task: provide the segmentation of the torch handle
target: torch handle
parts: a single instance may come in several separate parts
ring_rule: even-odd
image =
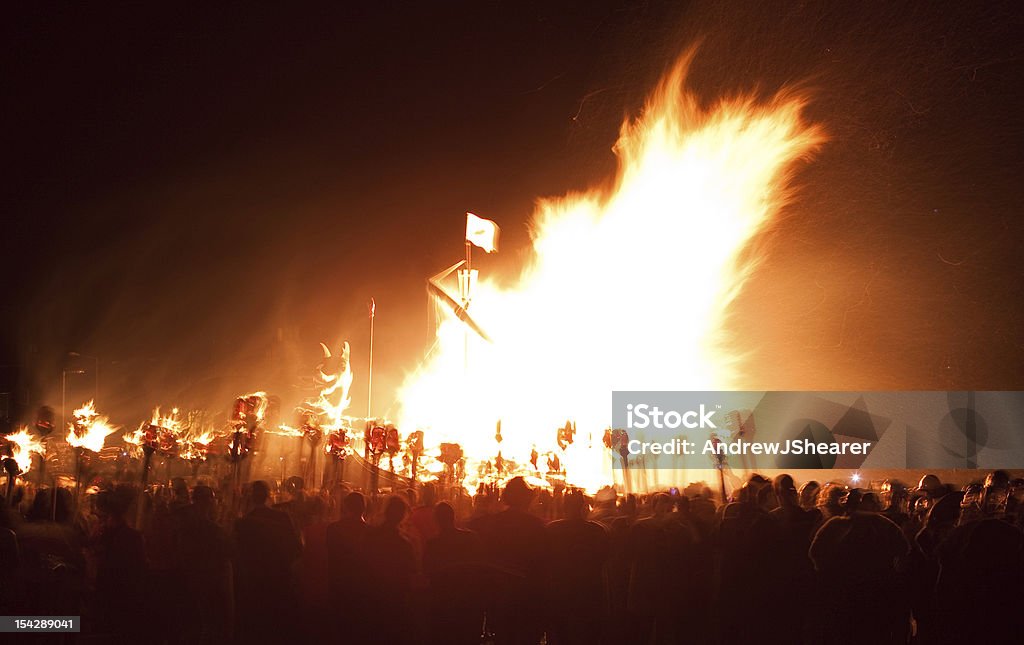
[[[144,513],[144,509],[146,490],[150,465],[152,457],[153,451],[144,448],[144,457],[142,471],[140,478],[140,490],[137,498],[136,519],[135,526],[136,530],[142,530],[142,524]]]

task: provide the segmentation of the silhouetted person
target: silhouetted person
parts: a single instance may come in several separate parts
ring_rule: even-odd
[[[943,603],[936,603],[935,590],[940,570],[939,547],[955,529],[960,518],[962,492],[945,495],[928,508],[923,517],[923,525],[912,538],[913,548],[908,556],[906,564],[909,597],[917,625],[919,640],[924,643],[932,643],[943,628],[942,623]],[[907,529],[916,525],[917,521],[908,523]]]
[[[688,594],[685,566],[688,554],[692,551],[693,544],[691,531],[674,517],[675,502],[668,494],[658,493],[652,497],[653,516],[640,520],[634,524],[629,537],[628,552],[632,559],[628,596],[628,609],[634,625],[630,637],[637,642],[677,643],[683,625],[680,604]]]
[[[25,577],[27,602],[38,615],[74,615],[81,610],[81,604],[86,586],[86,564],[83,556],[84,532],[75,522],[74,505],[70,491],[58,487],[55,506],[52,489],[38,490],[26,517],[27,522],[19,523],[15,530]],[[55,521],[51,520],[51,513],[55,513]]]
[[[147,567],[142,534],[126,524],[125,516],[131,503],[130,494],[124,489],[97,493],[95,504],[96,512],[99,519],[99,531],[94,546],[96,562],[95,597],[96,622],[94,626],[97,632],[112,634],[114,642],[133,643],[140,637],[144,626],[143,620],[145,607],[144,600],[147,589]]]
[[[910,631],[910,607],[904,583],[897,569],[898,562],[908,554],[909,546],[900,528],[879,513],[855,513],[846,517],[833,517],[824,523],[814,537],[809,553],[817,572],[817,610],[813,612],[812,641],[825,645],[875,643],[880,644],[906,644]]]
[[[606,612],[605,566],[610,546],[609,536],[600,524],[586,519],[589,511],[587,500],[582,493],[577,492],[565,496],[563,503],[564,519],[553,521],[546,526],[548,554],[548,598],[551,627],[549,642],[555,644],[591,644],[599,640],[605,626]]]
[[[423,485],[419,499],[419,504],[412,504],[409,516],[409,527],[412,533],[411,537],[414,541],[414,546],[421,557],[428,541],[438,535],[439,528],[435,518],[436,491],[433,485],[428,483]]]
[[[765,639],[770,642],[793,643],[801,637],[805,615],[792,606],[792,597],[805,597],[813,592],[813,565],[807,553],[813,536],[822,520],[821,512],[816,508],[806,509],[801,506],[798,492],[792,476],[782,473],[773,480],[773,490],[779,506],[768,514],[771,520],[759,538],[770,541],[767,551],[762,551],[761,564],[765,571],[763,582],[779,584],[788,590],[788,594],[767,594],[763,604],[768,613],[764,618]]]
[[[150,601],[172,615],[180,615],[190,610],[184,571],[177,557],[175,541],[181,530],[181,524],[189,511],[189,491],[183,479],[174,478],[171,488],[162,487],[155,492],[149,514],[138,528],[143,532],[150,578]],[[156,621],[150,626],[157,637],[162,637],[171,642],[178,642],[184,638],[184,632],[192,625],[187,621]]]
[[[235,565],[237,632],[240,641],[265,642],[268,635],[280,635],[289,629],[294,630],[295,602],[296,596],[292,578],[292,567],[300,553],[301,543],[289,517],[285,512],[269,508],[269,487],[265,481],[255,481],[251,487],[252,510],[235,523],[236,560]]]
[[[287,479],[284,483],[284,491],[288,496],[288,500],[274,505],[273,508],[287,513],[291,519],[293,526],[300,531],[304,528],[309,519],[307,499],[304,488],[304,481],[301,477],[293,476]]]
[[[500,500],[508,507],[504,511],[480,518],[477,525],[490,563],[493,567],[496,578],[490,587],[493,591],[488,623],[495,633],[497,643],[538,643],[543,630],[543,596],[537,591],[542,588],[545,566],[545,533],[543,521],[528,512],[533,496],[533,491],[522,477],[514,477],[508,482]]]
[[[1018,638],[1024,631],[1024,614],[1020,609],[1020,594],[1024,584],[1024,534],[1014,526],[1000,519],[986,518],[964,524],[954,529],[938,547],[940,570],[936,586],[936,595],[938,624],[929,643],[948,644],[975,642],[998,642]]]
[[[882,512],[885,516],[903,529],[906,529],[910,518],[907,512],[908,500],[908,492],[906,486],[897,480],[886,480],[882,485],[882,497],[881,501],[883,506]]]
[[[765,567],[772,564],[770,550],[773,545],[771,528],[773,523],[770,517],[757,503],[760,488],[764,482],[752,478],[737,491],[736,500],[720,508],[722,517],[718,533],[718,541],[721,552],[721,565],[718,574],[719,592],[716,601],[716,623],[719,627],[723,644],[728,645],[756,641],[763,631],[758,621],[765,621],[769,610],[762,601],[750,599],[751,589],[762,589],[771,572]],[[734,620],[737,605],[742,603],[744,616],[742,620]]]
[[[369,635],[369,607],[364,587],[365,582],[371,574],[371,564],[368,559],[367,544],[368,525],[365,521],[365,498],[361,493],[353,492],[345,496],[341,504],[341,515],[339,520],[328,525],[326,530],[329,602],[340,614],[337,624],[340,632],[352,642],[358,642]]]
[[[455,513],[451,505],[445,501],[434,506],[434,520],[439,534],[427,541],[424,556],[424,569],[430,583],[429,608],[430,641],[437,644],[472,645],[479,643],[485,603],[480,590],[483,584],[483,573],[481,569],[482,545],[479,536],[474,532],[457,528],[455,524]]]
[[[336,627],[322,617],[332,611],[328,593],[329,575],[327,543],[327,505],[321,496],[306,498],[306,525],[302,528],[303,548],[299,563],[299,584],[303,617],[302,621],[306,629],[307,639],[319,642],[325,640],[336,632]]]
[[[196,486],[193,491],[191,505],[185,508],[176,527],[176,551],[185,589],[185,599],[191,615],[184,626],[186,637],[191,643],[220,643],[230,639],[234,624],[234,604],[230,536],[217,522],[217,502],[214,490],[207,486]]]
[[[372,573],[365,582],[367,595],[376,622],[373,626],[374,636],[387,643],[406,643],[412,639],[411,600],[413,577],[416,572],[416,561],[411,543],[402,534],[398,529],[408,512],[408,505],[402,497],[396,495],[388,498],[385,504],[383,523],[379,526],[371,528],[367,535],[366,550]]]
[[[181,509],[189,506],[190,502],[188,486],[184,479],[179,477],[174,477],[171,483],[172,495],[168,505],[171,510]]]

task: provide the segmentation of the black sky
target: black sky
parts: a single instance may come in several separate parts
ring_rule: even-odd
[[[610,2],[339,3],[297,6],[212,3],[185,6],[33,4],[15,8],[4,20],[5,239],[4,360],[30,406],[53,397],[68,350],[99,357],[108,405],[133,412],[163,402],[224,400],[240,387],[289,388],[316,359],[317,341],[351,340],[358,398],[366,337],[366,301],[378,300],[376,375],[382,392],[392,392],[429,340],[423,279],[460,257],[462,212],[473,210],[503,225],[503,253],[484,260],[483,269],[511,278],[526,252],[532,200],[602,182],[615,166],[610,149],[619,126],[678,53],[700,42],[691,82],[706,100],[739,91],[771,92],[799,83],[814,97],[808,115],[826,128],[832,141],[797,176],[799,196],[766,240],[768,259],[736,306],[736,349],[750,354],[752,382],[766,389],[1024,388],[1021,292],[1022,20],[1015,3],[718,3]]]

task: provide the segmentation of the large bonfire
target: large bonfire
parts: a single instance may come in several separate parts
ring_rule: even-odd
[[[704,106],[685,84],[691,57],[687,54],[662,80],[637,118],[624,121],[615,150],[620,165],[613,181],[590,190],[540,202],[532,221],[533,254],[513,288],[483,280],[473,298],[471,313],[491,338],[491,343],[472,333],[453,315],[439,325],[436,347],[422,367],[408,377],[399,393],[401,429],[423,428],[429,449],[445,441],[461,444],[467,456],[467,484],[471,484],[480,464],[495,458],[544,471],[547,455],[555,454],[570,483],[592,489],[611,481],[611,454],[601,440],[610,419],[610,393],[614,390],[709,390],[742,388],[735,351],[730,350],[724,330],[730,305],[758,262],[749,245],[786,203],[791,169],[824,140],[820,129],[803,121],[804,95],[785,91],[766,101],[745,95]],[[577,430],[572,445],[560,445],[555,430],[571,419]]]

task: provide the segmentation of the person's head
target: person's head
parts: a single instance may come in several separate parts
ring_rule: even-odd
[[[881,490],[880,501],[885,509],[895,511],[900,510],[906,502],[908,494],[906,486],[897,479],[887,479],[882,483]]]
[[[631,494],[626,495],[622,502],[620,510],[622,514],[628,517],[632,517],[636,515],[637,512],[638,502],[636,495],[631,493]]]
[[[926,528],[931,531],[946,532],[955,527],[960,518],[963,493],[957,492],[942,496],[928,509],[926,520]]]
[[[421,502],[423,506],[431,507],[435,504],[437,496],[435,483],[429,482],[422,485],[421,490]]]
[[[755,504],[757,501],[757,496],[758,488],[749,481],[742,484],[742,485],[736,493],[735,498],[736,501],[741,504]]]
[[[1003,470],[996,470],[991,472],[986,476],[984,484],[985,488],[1000,488],[1000,489],[1009,487],[1010,481],[1010,477],[1007,471]]]
[[[766,477],[758,473],[755,473],[750,475],[748,479],[748,483],[758,489],[764,486],[770,485],[771,483]]]
[[[296,476],[292,476],[285,479],[284,486],[285,492],[293,499],[302,497],[304,489],[304,480],[300,477]]]
[[[47,488],[37,490],[32,502],[31,506],[26,514],[26,519],[31,522],[35,522],[48,520],[50,516],[50,509],[52,505],[52,489]]]
[[[171,480],[172,495],[175,502],[184,503],[188,502],[189,493],[186,481],[180,477],[176,477]]]
[[[584,519],[589,511],[587,500],[582,492],[578,491],[573,491],[565,496],[563,503],[564,514],[567,519]]]
[[[197,485],[192,492],[192,502],[198,512],[203,516],[207,518],[212,519],[215,514],[216,506],[216,495],[214,490],[210,487],[206,485]]]
[[[798,506],[798,496],[796,487],[792,476],[785,474],[781,474],[776,476],[773,482],[773,490],[780,506],[785,508]]]
[[[533,490],[522,476],[518,476],[509,480],[502,494],[502,501],[512,509],[524,511],[528,508],[533,498]]]
[[[882,511],[882,506],[878,496],[876,493],[869,491],[865,491],[862,497],[858,510],[862,512],[874,513],[878,513]]]
[[[798,496],[800,506],[808,510],[813,509],[817,503],[817,498],[821,487],[818,482],[813,480],[807,482],[800,487]]]
[[[846,514],[850,514],[859,511],[862,500],[865,492],[858,488],[854,488],[848,490],[843,500],[843,509]]]
[[[435,505],[433,512],[436,523],[439,529],[443,532],[449,531],[455,528],[455,512],[452,506],[447,502],[443,501]]]
[[[384,526],[397,527],[404,519],[408,510],[408,505],[404,499],[396,494],[387,499],[384,511]]]
[[[342,503],[342,511],[344,515],[353,518],[361,518],[365,515],[366,505],[364,496],[358,492],[350,492],[344,499]]]
[[[678,495],[674,500],[677,512],[681,514],[684,517],[689,517],[690,511],[690,499],[684,495]]]
[[[123,487],[115,490],[105,490],[98,493],[95,499],[95,510],[100,519],[101,523],[108,526],[122,523],[132,500]]]
[[[655,516],[664,516],[671,513],[673,511],[675,504],[671,496],[665,493],[658,493],[653,496],[651,507]]]
[[[996,470],[986,476],[982,500],[982,510],[987,515],[1000,515],[1006,512],[1011,491],[1009,474],[1004,470]]]
[[[819,493],[818,504],[819,509],[828,517],[842,514],[843,509],[842,502],[846,494],[846,490],[845,486],[833,482],[825,485]]]
[[[925,474],[920,480],[918,484],[918,491],[922,493],[931,500],[942,496],[943,488],[940,479],[935,474]]]
[[[617,494],[614,488],[610,486],[605,486],[598,491],[595,497],[595,504],[598,509],[611,510],[615,508],[617,498]]]
[[[251,485],[250,494],[252,502],[254,506],[262,506],[266,505],[270,497],[270,488],[267,482],[263,480],[256,480]]]

